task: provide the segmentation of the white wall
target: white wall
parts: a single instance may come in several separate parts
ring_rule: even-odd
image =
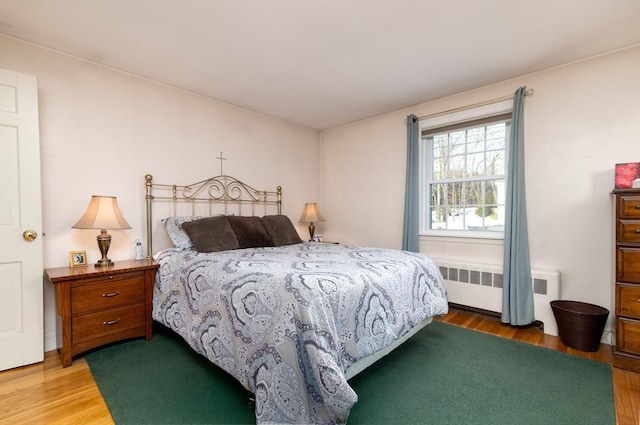
[[[296,223],[305,203],[319,196],[319,164],[307,159],[319,156],[318,131],[275,119],[77,59],[0,35],[0,67],[34,75],[38,78],[43,200],[44,267],[67,266],[69,250],[86,249],[89,263],[95,262],[100,256],[95,238],[99,231],[70,229],[84,211],[92,194],[115,195],[132,230],[110,231],[113,238],[109,256],[113,261],[135,257],[134,242],[137,237],[145,241],[144,174],[151,173],[157,183],[187,184],[220,174],[220,163],[216,158],[222,150],[224,157],[224,173],[232,175],[256,188],[274,190],[278,184],[283,187],[283,211]],[[55,315],[53,287],[45,286],[45,350],[55,349]],[[302,225],[298,231],[306,238],[306,229]]]
[[[560,270],[562,275],[561,297],[605,306],[613,312],[613,213],[611,192],[614,182],[614,165],[621,162],[640,161],[640,46],[606,55],[525,76],[326,131],[321,132],[321,210],[326,220],[321,230],[327,239],[350,243],[396,248],[401,248],[402,235],[406,147],[405,117],[411,113],[422,116],[511,94],[521,85],[534,89],[536,94],[525,99],[525,117],[526,183],[532,268]],[[502,242],[421,237],[420,250],[435,258],[478,263],[502,264]]]

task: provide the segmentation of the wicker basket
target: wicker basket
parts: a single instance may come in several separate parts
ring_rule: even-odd
[[[578,301],[556,300],[550,302],[558,327],[560,339],[566,346],[577,349],[582,351],[593,352],[598,350],[602,334],[609,314],[609,310],[603,307]]]

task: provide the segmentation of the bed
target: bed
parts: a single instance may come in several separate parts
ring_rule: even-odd
[[[346,423],[351,408],[357,401],[357,395],[348,384],[349,379],[395,348],[430,322],[433,317],[447,313],[447,293],[437,266],[424,255],[396,250],[301,241],[288,217],[281,214],[282,190],[268,191],[256,190],[232,177],[222,175],[187,186],[155,184],[151,175],[145,177],[147,213],[147,250],[160,265],[154,286],[153,318],[182,337],[190,347],[230,374],[254,395],[256,423]],[[154,252],[154,232],[164,231],[173,243]],[[162,219],[154,222],[156,203],[170,205],[161,213]],[[187,211],[178,211],[179,205],[186,206]]]

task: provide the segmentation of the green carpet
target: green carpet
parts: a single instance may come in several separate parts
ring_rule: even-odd
[[[615,424],[611,370],[609,365],[436,322],[421,331],[395,351],[350,381],[359,398],[349,417],[349,424],[528,425],[570,424],[601,425]],[[253,408],[248,404],[249,394],[228,375],[191,350],[185,343],[164,329],[157,329],[153,341],[134,340],[109,346],[87,354],[87,360],[116,424],[210,424],[255,423]]]

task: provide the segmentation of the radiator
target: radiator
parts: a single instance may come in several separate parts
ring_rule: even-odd
[[[447,286],[449,302],[497,313],[502,313],[502,293],[503,273],[502,266],[462,263],[434,260],[439,267]],[[542,322],[544,333],[557,336],[558,332],[557,325],[549,302],[560,298],[560,272],[555,270],[532,270],[532,284],[534,295],[534,312],[535,320]]]

